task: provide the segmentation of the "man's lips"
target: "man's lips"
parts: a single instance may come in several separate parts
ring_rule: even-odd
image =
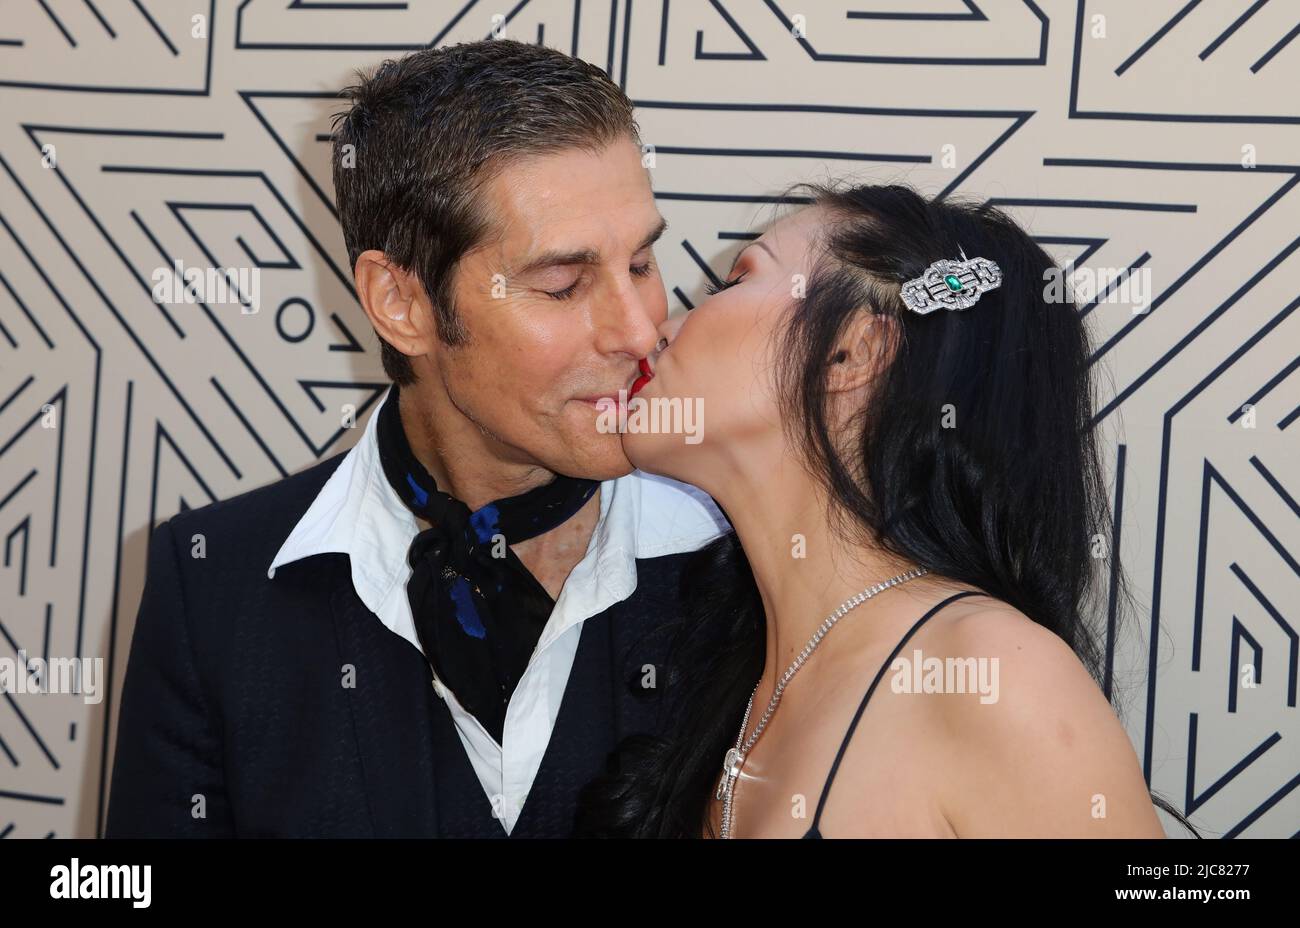
[[[601,394],[581,397],[576,397],[578,401],[598,406],[605,404],[617,404],[620,400],[620,394],[625,398],[630,400],[641,388],[653,378],[653,372],[650,367],[648,359],[642,358],[639,362],[640,375],[635,378],[630,387],[624,388],[618,392]]]

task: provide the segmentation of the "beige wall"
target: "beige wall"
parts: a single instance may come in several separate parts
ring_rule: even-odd
[[[0,706],[0,835],[93,835],[111,759],[105,709],[115,703],[141,586],[147,528],[167,515],[267,483],[347,446],[357,434],[338,428],[343,404],[368,407],[384,384],[375,342],[353,298],[329,186],[329,95],[363,67],[406,47],[485,38],[496,14],[521,9],[504,27],[510,37],[551,44],[611,68],[637,104],[646,142],[655,146],[654,182],[672,229],[658,249],[674,307],[702,296],[702,262],[724,271],[743,233],[765,214],[762,199],[797,179],[845,174],[996,200],[1014,212],[1064,264],[1148,273],[1154,298],[1145,313],[1118,301],[1090,309],[1107,386],[1104,415],[1121,519],[1120,548],[1145,609],[1115,648],[1114,677],[1129,695],[1127,724],[1154,787],[1180,804],[1193,796],[1196,822],[1214,834],[1290,837],[1300,826],[1296,631],[1300,617],[1300,314],[1296,314],[1300,223],[1300,38],[1267,57],[1300,20],[1294,2],[1270,2],[1215,46],[1252,2],[1212,0],[1172,24],[1184,0],[772,0],[590,0],[492,4],[413,0],[405,11],[293,10],[288,0],[142,0],[60,0],[6,0],[0,36],[0,535],[0,655],[103,657],[112,669],[111,692],[96,706],[69,695],[8,695]],[[150,273],[176,258],[191,266],[260,267],[260,311],[152,302]],[[850,17],[849,13],[949,14],[946,18]],[[1259,686],[1241,685],[1258,647]]]

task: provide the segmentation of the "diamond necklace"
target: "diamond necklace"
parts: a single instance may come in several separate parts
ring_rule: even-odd
[[[927,568],[915,568],[862,591],[844,602],[823,622],[777,683],[766,710],[748,739],[744,738],[758,686],[757,682],[750,697],[735,744],[725,755],[722,774],[714,798],[722,802],[721,839],[730,838],[734,804],[734,786],[747,757],[773,715],[781,699],[784,689],[836,622],[851,610],[884,590],[928,573]]]

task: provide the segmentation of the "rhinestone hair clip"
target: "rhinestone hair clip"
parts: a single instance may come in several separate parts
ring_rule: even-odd
[[[1003,280],[1000,267],[992,260],[980,257],[969,259],[960,248],[961,260],[941,259],[932,263],[923,275],[903,283],[901,291],[902,299],[907,307],[918,314],[928,314],[938,309],[965,310],[975,304],[982,294],[999,286]]]

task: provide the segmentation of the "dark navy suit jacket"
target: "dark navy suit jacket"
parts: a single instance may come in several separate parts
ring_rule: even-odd
[[[155,528],[150,539],[146,585],[134,632],[124,685],[105,836],[273,836],[506,836],[465,754],[446,704],[433,691],[428,663],[417,648],[385,627],[355,595],[346,554],[317,555],[280,568],[271,582],[265,568],[343,457],[341,453],[278,483],[172,517]],[[689,553],[637,560],[638,584],[632,596],[584,622],[577,652],[550,742],[512,836],[567,836],[571,831],[580,788],[603,769],[608,754],[625,734],[657,731],[660,693],[641,685],[641,667],[662,662],[666,641],[653,630],[680,606],[679,573]],[[205,558],[192,557],[195,535],[204,536]],[[353,668],[354,686],[343,685],[348,666]]]

